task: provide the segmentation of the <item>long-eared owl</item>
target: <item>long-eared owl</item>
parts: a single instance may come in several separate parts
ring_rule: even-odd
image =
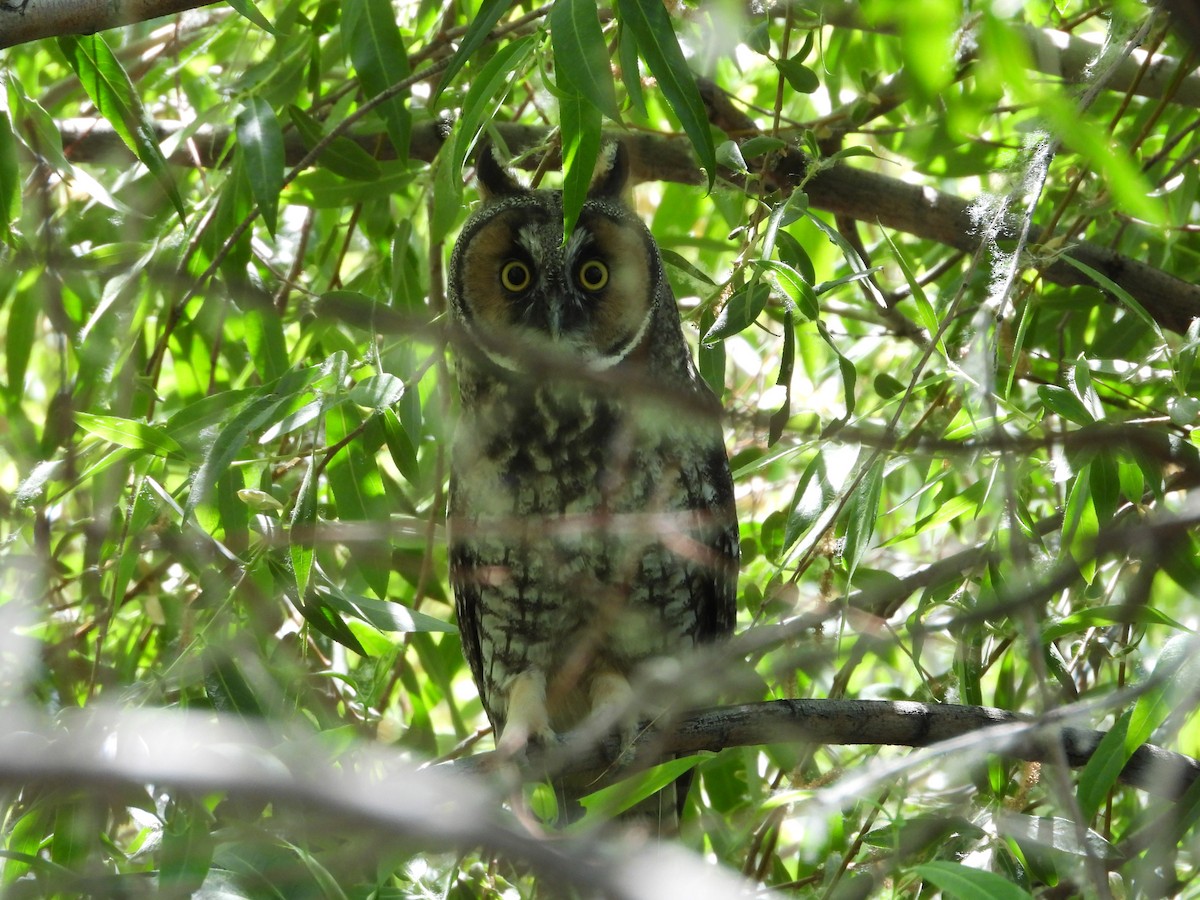
[[[561,192],[522,188],[486,149],[479,154],[477,176],[484,203],[465,223],[453,253],[448,281],[462,410],[452,449],[449,513],[450,569],[463,647],[500,748],[518,749],[530,740],[549,740],[579,725],[593,712],[616,710],[622,721],[631,723],[669,707],[671,698],[636,695],[640,668],[728,634],[734,626],[738,541],[733,489],[717,401],[693,364],[658,248],[646,227],[621,199],[629,171],[624,151],[616,142],[606,148],[576,226],[564,242]]]

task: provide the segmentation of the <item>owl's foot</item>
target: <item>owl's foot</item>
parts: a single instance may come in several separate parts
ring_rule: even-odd
[[[635,758],[634,745],[639,733],[638,706],[633,688],[625,676],[616,672],[606,672],[595,676],[592,682],[591,692],[592,716],[609,727],[615,727],[619,735],[621,750],[618,756],[613,762],[617,769],[628,767]]]
[[[502,732],[497,741],[497,750],[504,755],[512,756],[525,751],[529,745],[553,746],[561,741],[558,735],[551,727],[546,702],[546,677],[538,670],[527,670],[513,679],[507,692],[506,721]]]

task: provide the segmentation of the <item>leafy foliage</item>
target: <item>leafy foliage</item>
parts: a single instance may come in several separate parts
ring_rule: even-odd
[[[412,3],[245,0],[90,36],[67,35],[10,48],[0,65],[0,668],[8,710],[69,733],[73,710],[153,708],[262,723],[287,757],[297,732],[317,736],[333,770],[353,770],[363,745],[392,744],[413,761],[461,756],[480,738],[483,718],[453,627],[444,545],[445,450],[454,421],[452,353],[442,322],[445,248],[474,198],[468,163],[485,135],[537,178],[564,184],[568,220],[578,209],[606,128],[637,145],[638,203],[662,247],[704,375],[724,396],[743,533],[739,630],[759,639],[747,661],[713,672],[734,702],[801,696],[983,704],[1108,730],[1099,751],[1078,775],[994,757],[987,737],[932,755],[866,745],[735,748],[676,764],[697,774],[680,842],[754,881],[799,892],[1024,896],[1044,890],[1118,896],[1198,895],[1194,790],[1173,807],[1115,783],[1129,754],[1147,740],[1196,756],[1197,446],[1200,329],[1195,326],[1198,83],[1191,48],[1158,10],[1129,0],[1028,2],[722,3]],[[16,745],[7,762],[0,885],[6,896],[219,892],[229,896],[534,895],[539,874],[481,847],[370,839],[306,822],[298,809],[240,793],[118,778],[97,758],[91,783],[37,777],[36,751]],[[675,774],[669,764],[593,801],[582,828]],[[880,175],[862,213],[847,212],[857,172]],[[882,184],[918,183],[927,205],[910,211]],[[962,198],[969,225],[948,217],[948,197]],[[1165,295],[1123,261],[1174,286]]]

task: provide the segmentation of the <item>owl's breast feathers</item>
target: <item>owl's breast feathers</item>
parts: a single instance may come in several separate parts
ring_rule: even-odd
[[[611,673],[630,678],[639,665],[726,634],[733,628],[737,540],[732,484],[718,418],[693,413],[713,399],[702,385],[689,383],[682,404],[614,398],[576,383],[536,385],[517,377],[473,381],[469,365],[460,372],[465,406],[453,449],[450,509],[451,570],[464,646],[494,727],[503,730],[508,686],[523,673],[536,670],[547,677],[547,706],[555,732],[573,727],[588,713],[593,678]]]

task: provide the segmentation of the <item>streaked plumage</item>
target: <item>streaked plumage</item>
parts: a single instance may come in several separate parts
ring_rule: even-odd
[[[716,401],[692,362],[658,249],[647,229],[619,198],[627,175],[624,155],[615,148],[594,184],[574,233],[563,243],[560,193],[522,189],[484,151],[478,173],[485,204],[467,220],[452,256],[449,287],[462,411],[451,454],[450,565],[464,650],[500,746],[516,750],[529,739],[549,740],[575,727],[597,708],[620,709],[622,721],[637,721],[668,705],[671,698],[630,696],[641,666],[728,634],[734,625],[738,542],[732,485]]]

